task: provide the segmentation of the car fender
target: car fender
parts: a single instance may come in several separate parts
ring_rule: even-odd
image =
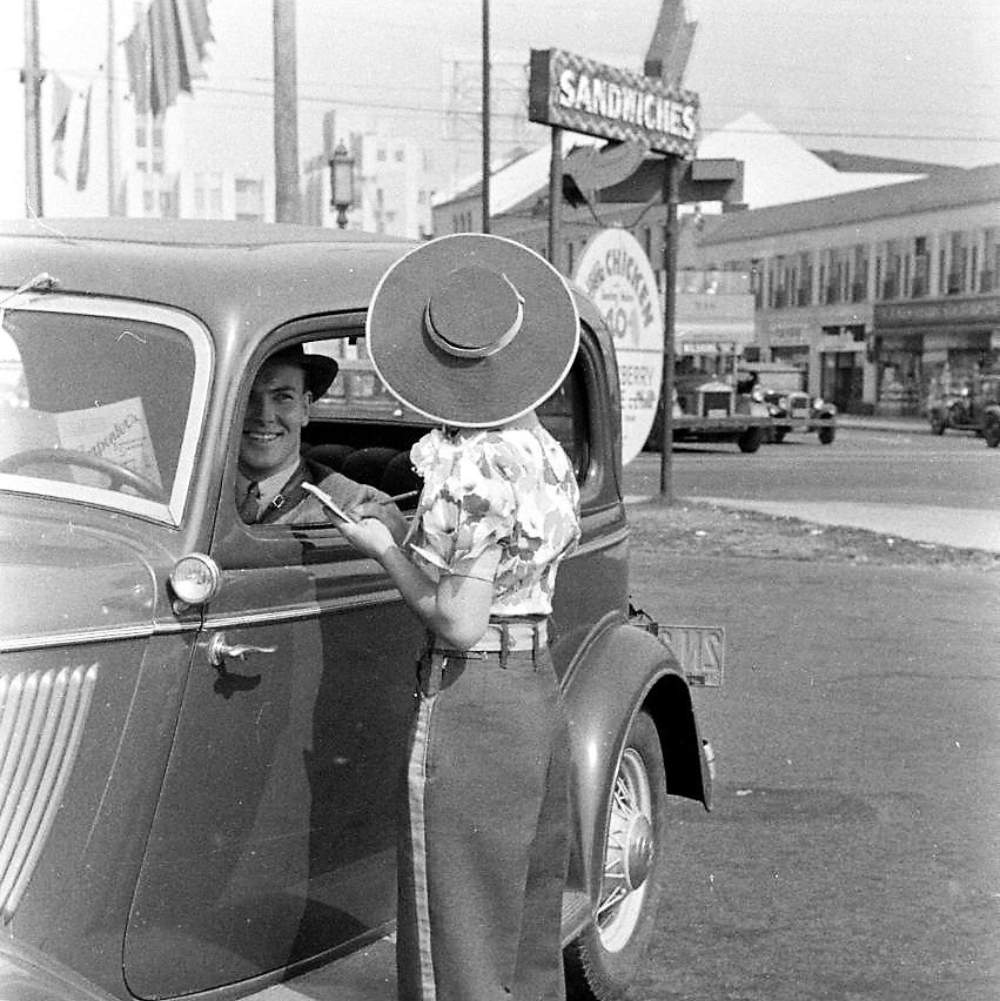
[[[0,996],[7,1001],[114,1001],[113,996],[50,956],[24,943],[5,937],[0,943]]]
[[[652,634],[618,619],[600,629],[575,660],[564,680],[564,701],[567,712],[572,755],[571,800],[576,824],[578,862],[583,872],[571,872],[571,882],[593,888],[599,884],[610,793],[623,743],[636,713],[644,707],[652,716],[659,730],[666,768],[668,793],[696,800],[711,808],[711,781],[696,721],[688,685],[672,652]]]

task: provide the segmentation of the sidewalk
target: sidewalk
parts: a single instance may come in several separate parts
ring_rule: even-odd
[[[740,510],[751,510],[779,517],[789,517],[817,524],[852,527],[935,545],[1000,553],[1000,515],[997,511],[962,509],[931,506],[906,506],[871,503],[838,502],[760,501],[700,496],[690,496],[691,501]]]
[[[904,432],[919,434],[931,434],[929,421],[923,417],[914,417],[910,416],[902,417],[862,416],[838,413],[836,419],[837,426],[844,429]]]

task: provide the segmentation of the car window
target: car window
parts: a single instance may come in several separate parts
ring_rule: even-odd
[[[210,357],[207,339],[191,320],[155,307],[61,297],[36,308],[3,310],[0,346],[0,489],[32,492],[120,508],[176,523],[180,519],[204,407]]]
[[[308,423],[301,430],[301,457],[355,481],[378,488],[393,497],[402,496],[398,504],[404,513],[413,511],[422,484],[409,459],[410,447],[433,426],[427,418],[402,405],[379,379],[365,353],[362,330],[349,329],[303,343],[304,351],[335,358],[340,372],[322,398],[313,402]],[[540,420],[565,449],[573,464],[579,483],[584,483],[590,459],[587,387],[582,354],[556,392],[538,408]],[[281,519],[248,526],[254,534],[330,528],[326,521],[314,523]],[[234,495],[234,506],[239,506],[239,497]]]

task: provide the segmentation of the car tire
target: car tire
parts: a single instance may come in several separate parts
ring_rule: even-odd
[[[934,414],[931,418],[930,427],[933,434],[942,436],[946,428],[946,420],[939,414]]]
[[[831,426],[821,426],[818,431],[818,439],[820,444],[827,445],[832,443],[835,438],[835,427]]]
[[[649,714],[640,710],[630,728],[609,790],[608,819],[603,855],[604,869],[594,920],[563,950],[568,996],[583,1001],[617,1001],[627,996],[630,982],[654,932],[667,859],[667,800],[665,767],[657,727]]]
[[[773,442],[780,444],[784,442],[789,430],[787,427],[778,427],[773,430]]]
[[[753,453],[758,451],[761,445],[763,438],[763,432],[761,427],[757,426],[747,428],[737,439],[737,444],[741,452],[746,453]]]
[[[994,415],[987,419],[983,429],[983,435],[987,446],[991,448],[996,448],[1000,443],[1000,416]]]

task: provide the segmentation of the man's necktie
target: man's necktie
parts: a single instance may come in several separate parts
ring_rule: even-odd
[[[260,490],[258,482],[250,482],[246,495],[239,506],[239,513],[241,518],[244,522],[249,524],[256,523],[259,516],[259,507]]]

